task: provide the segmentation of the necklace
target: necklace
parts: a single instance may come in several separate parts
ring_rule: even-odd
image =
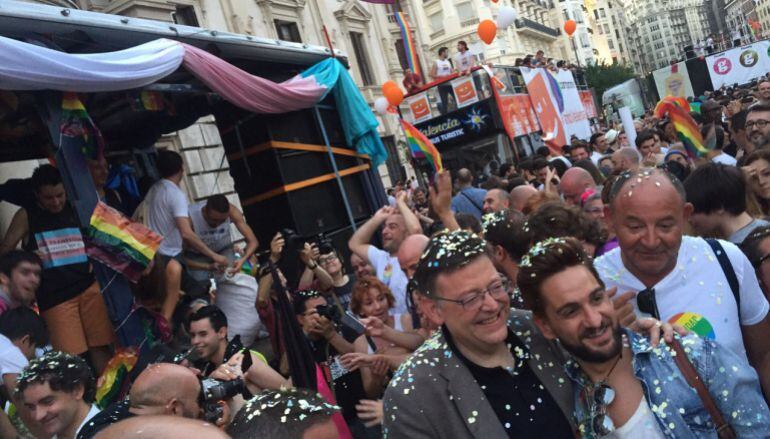
[[[620,354],[618,357],[615,361],[613,365],[603,380],[602,380],[598,383],[606,383],[608,380],[610,376],[622,358],[622,348]]]

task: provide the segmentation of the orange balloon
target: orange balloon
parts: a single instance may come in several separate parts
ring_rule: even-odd
[[[568,36],[572,36],[576,29],[576,23],[574,20],[570,19],[566,21],[564,25],[564,29]]]
[[[482,41],[483,41],[487,44],[491,44],[491,42],[495,39],[497,30],[497,26],[494,21],[487,19],[479,23],[477,30],[477,32]]]
[[[387,99],[388,103],[394,106],[398,106],[402,102],[404,98],[404,94],[402,90],[398,87],[396,83],[392,81],[387,81],[383,86],[383,96]]]
[[[389,80],[382,84],[382,90],[384,96],[386,94],[386,90],[394,88],[398,88],[398,86],[396,82],[392,80]]]

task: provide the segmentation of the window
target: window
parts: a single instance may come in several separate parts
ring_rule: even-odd
[[[590,45],[589,39],[587,34],[583,33],[581,34],[580,35],[581,45],[583,48],[587,48],[591,46]]]
[[[566,8],[561,11],[563,12],[563,16],[565,21],[570,19],[569,14]]]
[[[599,16],[598,9],[594,9],[594,13],[595,19],[599,19]]]
[[[600,12],[600,16],[601,18],[605,18],[606,16],[605,10],[604,8],[600,8],[599,10]]]
[[[584,20],[583,19],[582,13],[578,10],[578,11],[573,12],[574,18],[575,16],[574,20],[576,21],[576,23],[582,24]]]
[[[608,24],[604,23],[606,24],[603,24],[603,29],[605,34],[610,34],[610,32]]]
[[[624,52],[623,46],[622,43],[618,42],[620,43],[618,43],[619,49],[620,52]]]
[[[187,5],[177,5],[175,12],[171,12],[172,19],[175,24],[194,26],[198,27],[199,23],[193,6]]]
[[[460,3],[455,6],[457,11],[460,22],[464,22],[476,18],[473,7],[471,2],[466,2],[464,3]]]
[[[365,45],[363,34],[356,32],[350,32],[350,36],[360,75],[364,86],[369,86],[374,85],[375,82],[373,76],[366,52],[366,43]]]
[[[615,29],[615,33],[616,39],[621,40],[621,37],[620,37],[618,29]]]
[[[443,14],[439,12],[429,16],[429,21],[432,29],[434,33],[444,29]]]
[[[610,50],[614,50],[614,43],[612,39],[608,39],[608,47]]]
[[[302,43],[297,24],[294,22],[285,21],[281,20],[274,20],[275,26],[280,40]]]

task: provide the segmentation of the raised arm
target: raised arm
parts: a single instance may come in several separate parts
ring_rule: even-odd
[[[244,238],[247,244],[244,253],[240,259],[236,261],[230,273],[235,273],[239,272],[243,264],[254,254],[260,244],[253,231],[246,221],[242,212],[230,203],[230,219]]]
[[[397,194],[397,208],[404,218],[408,235],[422,233],[422,229],[418,218],[415,214],[409,207],[407,201],[407,191],[402,191]]]
[[[386,206],[381,208],[353,234],[348,243],[349,249],[366,262],[370,263],[368,256],[368,249],[371,240],[374,234],[383,224],[389,215],[395,213],[394,207]]]
[[[444,170],[436,174],[436,188],[429,184],[429,199],[432,207],[435,213],[447,229],[451,231],[461,229],[455,218],[451,208],[452,196],[452,187],[451,174],[449,170]]]
[[[14,215],[5,236],[0,244],[0,255],[7,253],[16,248],[20,241],[26,237],[28,233],[28,226],[27,213],[24,208],[20,208]]]

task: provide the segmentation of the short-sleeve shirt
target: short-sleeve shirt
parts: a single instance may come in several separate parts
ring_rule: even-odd
[[[724,273],[710,245],[703,238],[684,236],[680,247],[676,267],[654,287],[655,295],[661,320],[679,324],[701,336],[714,340],[736,353],[740,358],[747,359],[740,325],[751,326],[761,322],[766,316],[770,307],[760,287],[752,265],[738,247],[727,241],[719,241],[732,265],[740,286],[740,318],[734,297]],[[617,248],[596,259],[594,265],[607,287],[617,286],[619,294],[629,291],[639,292],[645,288],[644,284],[625,268],[621,259],[621,249]],[[632,301],[637,315],[645,315],[638,310],[636,301]]]
[[[474,64],[474,58],[470,51],[466,50],[465,52],[459,52],[454,55],[453,59],[457,69],[461,72],[469,70]]]
[[[158,251],[162,255],[173,257],[182,252],[183,241],[174,219],[179,218],[189,218],[188,201],[183,191],[174,183],[166,179],[161,179],[152,187],[147,195],[147,220],[149,228],[164,237]]]
[[[724,153],[720,153],[722,154],[716,156],[712,158],[712,162],[728,165],[735,166],[737,165],[737,160],[733,157],[728,154]]]
[[[368,248],[368,260],[375,269],[377,278],[388,286],[396,301],[394,308],[390,309],[390,314],[394,315],[407,313],[406,296],[406,288],[408,280],[401,268],[397,258],[391,255],[387,252],[370,245]]]
[[[7,374],[20,374],[28,364],[28,361],[19,348],[12,343],[10,339],[1,334],[0,335],[0,379]]]
[[[745,226],[733,233],[728,239],[731,242],[739,246],[756,228],[770,226],[770,222],[766,221],[762,219],[755,219]]]

